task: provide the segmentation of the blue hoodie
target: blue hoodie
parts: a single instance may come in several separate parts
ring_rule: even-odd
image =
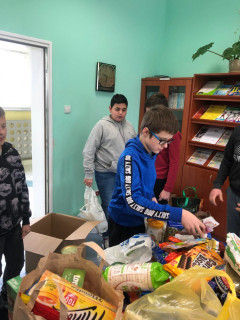
[[[168,205],[162,205],[152,201],[154,194],[153,190],[156,178],[156,172],[155,165],[156,155],[152,155],[147,152],[140,140],[138,135],[136,138],[129,140],[126,144],[125,150],[121,154],[118,162],[116,180],[113,196],[108,208],[110,217],[119,225],[130,227],[135,227],[144,224],[144,218],[152,218],[165,221],[169,220],[179,222],[181,222],[182,214],[182,208],[172,207]]]

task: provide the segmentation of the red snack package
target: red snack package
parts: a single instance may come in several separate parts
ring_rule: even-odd
[[[167,255],[164,259],[166,262],[167,263],[168,263],[173,260],[176,259],[176,258],[184,253],[184,251],[174,251],[176,252],[172,252]]]
[[[169,236],[168,239],[169,241],[177,243],[181,242],[183,241],[173,236]]]

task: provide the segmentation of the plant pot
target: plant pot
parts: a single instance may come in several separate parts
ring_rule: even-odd
[[[240,59],[235,59],[233,60],[229,60],[229,72],[240,72]]]

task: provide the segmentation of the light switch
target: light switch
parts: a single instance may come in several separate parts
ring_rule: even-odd
[[[64,105],[64,113],[68,114],[71,113],[71,105]]]

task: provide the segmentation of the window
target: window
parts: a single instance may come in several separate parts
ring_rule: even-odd
[[[24,45],[4,41],[0,41],[0,106],[7,110],[31,110],[31,64],[29,47]]]

